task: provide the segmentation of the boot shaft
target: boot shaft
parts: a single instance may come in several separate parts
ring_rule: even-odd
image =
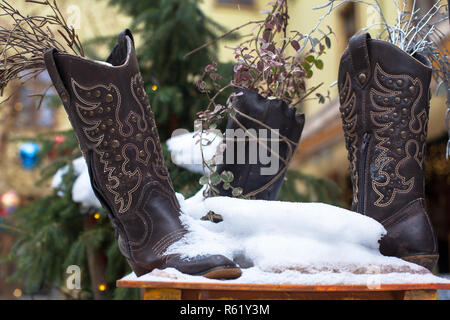
[[[425,170],[424,165],[429,105],[429,87],[431,79],[431,65],[426,58],[418,54],[413,57],[390,43],[379,40],[371,40],[369,34],[353,37],[341,59],[338,80],[341,107],[340,108],[350,164],[351,179],[353,186],[353,210],[371,216],[379,221],[383,221],[415,199],[424,199],[424,186]]]
[[[45,60],[49,74],[56,89],[62,100],[89,168],[90,179],[94,192],[109,216],[119,235],[119,246],[123,254],[129,258],[136,260],[154,259],[153,255],[148,256],[148,247],[157,244],[160,239],[165,239],[163,246],[157,246],[154,253],[159,254],[169,245],[183,236],[185,231],[179,220],[179,205],[165,164],[157,130],[135,54],[132,34],[127,30],[119,35],[118,42],[105,64],[60,52],[55,49],[49,50],[45,55]],[[163,238],[170,233],[170,239]]]
[[[124,32],[119,37],[119,41],[107,61],[110,65],[59,52],[54,49],[46,53],[46,62],[49,73],[62,100],[70,121],[75,131],[81,149],[88,163],[92,164],[92,178],[105,183],[99,187],[106,196],[108,203],[115,204],[112,209],[116,215],[125,214],[136,207],[138,197],[143,186],[150,182],[156,181],[166,189],[168,193],[173,193],[171,182],[166,168],[156,127],[137,62],[131,33]]]

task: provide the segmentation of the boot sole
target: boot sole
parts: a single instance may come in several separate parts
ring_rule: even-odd
[[[211,279],[219,279],[217,280],[234,279],[239,278],[242,274],[241,268],[231,267],[217,267],[200,274],[195,274]],[[135,265],[128,260],[128,262],[137,277],[150,273],[153,269],[149,270]]]
[[[242,272],[240,268],[233,267],[231,268],[227,268],[220,267],[213,269],[202,274],[200,274],[204,277],[211,279],[225,280],[230,279],[234,279],[239,278],[242,274]]]
[[[413,256],[403,257],[401,259],[421,266],[424,267],[430,271],[434,271],[433,270],[436,265],[439,258],[439,257],[438,253],[434,255],[417,255]]]

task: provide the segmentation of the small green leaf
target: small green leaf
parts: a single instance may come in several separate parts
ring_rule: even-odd
[[[233,196],[236,197],[240,196],[242,194],[243,190],[243,189],[239,187],[237,188],[233,188],[232,193]]]
[[[321,104],[325,103],[325,97],[324,96],[320,96],[319,101],[320,105]]]
[[[311,70],[306,70],[306,78],[311,78],[313,75],[313,71]]]
[[[231,185],[230,183],[226,182],[224,182],[223,185],[223,189],[226,190],[230,189]]]
[[[220,175],[216,172],[212,173],[210,177],[210,181],[212,185],[216,185],[220,183],[221,179]]]
[[[310,70],[311,68],[310,64],[305,61],[304,60],[301,64],[304,69],[306,70]]]
[[[325,43],[328,49],[329,48],[331,47],[331,41],[329,37],[326,37],[325,39]]]
[[[315,57],[311,55],[309,56],[308,56],[304,59],[307,61],[311,63],[313,63],[315,61]]]
[[[315,65],[318,69],[322,70],[320,69],[323,69],[323,65],[324,65],[322,60],[318,59],[316,60],[315,61]]]
[[[234,176],[232,172],[228,171],[225,171],[221,173],[221,177],[222,181],[230,183],[234,180]]]
[[[209,180],[208,177],[204,176],[202,176],[199,180],[200,185],[204,185],[208,184]]]

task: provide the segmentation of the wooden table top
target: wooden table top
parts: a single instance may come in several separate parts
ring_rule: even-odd
[[[416,290],[430,290],[445,289],[450,290],[450,283],[414,283],[392,284],[382,284],[375,288],[369,288],[366,284],[352,285],[306,285],[284,284],[260,284],[216,282],[193,282],[171,281],[148,281],[126,280],[118,280],[115,284],[119,287],[146,288],[184,289],[199,290],[221,290],[244,291],[259,291],[310,292],[319,292],[372,291],[393,291]]]

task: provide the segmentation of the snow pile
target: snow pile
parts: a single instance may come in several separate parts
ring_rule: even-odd
[[[72,198],[74,202],[79,203],[85,208],[101,208],[101,205],[99,201],[96,197],[92,188],[90,181],[87,165],[84,157],[80,157],[72,161],[74,172],[77,177],[74,183],[72,190]],[[58,195],[62,196],[62,195],[65,190],[63,190],[62,181],[63,176],[68,172],[70,166],[65,166],[57,171],[53,177],[51,187],[58,190]]]
[[[180,135],[174,136],[166,141],[166,143],[171,154],[172,161],[177,165],[195,173],[203,173],[202,168],[202,155],[200,145],[200,136],[195,134],[197,132],[189,132]],[[202,134],[203,144],[203,148],[202,146],[205,161],[211,160],[215,156],[217,151],[223,140],[223,137],[217,133],[210,132]]]
[[[365,285],[370,289],[375,289],[384,284],[429,283],[450,283],[450,280],[438,277],[429,272],[423,273],[394,272],[388,273],[381,273],[375,268],[371,269],[366,273],[357,274],[349,272],[335,272],[329,271],[310,274],[292,270],[287,270],[277,273],[264,271],[257,267],[252,267],[243,270],[242,276],[236,279],[230,280],[222,280],[210,279],[200,276],[193,276],[184,274],[173,268],[169,268],[162,270],[156,269],[149,273],[138,278],[133,272],[121,279],[130,281],[171,282],[194,282],[256,284],[276,284],[281,285],[285,284],[296,285]]]
[[[186,258],[201,254],[222,254],[244,266],[242,275],[239,279],[225,281],[235,283],[297,284],[317,285],[322,284],[365,284],[370,285],[388,283],[434,283],[447,281],[434,276],[427,270],[419,266],[394,257],[385,257],[378,252],[378,241],[386,232],[382,225],[370,218],[347,210],[320,203],[302,203],[250,200],[221,197],[203,199],[202,190],[196,195],[186,200],[178,194],[183,213],[181,219],[190,232],[181,240],[170,246],[166,253],[182,253]],[[122,280],[157,281],[185,281],[212,282],[219,281],[183,274],[174,269],[157,270],[138,278],[132,273]],[[222,215],[224,221],[216,224],[198,219],[210,211]]]
[[[180,241],[169,247],[168,253],[182,252],[184,256],[191,257],[200,254],[221,254],[233,259],[237,257],[244,257],[262,270],[270,272],[278,272],[289,269],[310,273],[336,270],[361,273],[369,266],[380,269],[384,272],[399,270],[421,271],[423,269],[399,259],[386,257],[380,254],[378,241],[386,232],[382,225],[375,220],[348,210],[321,203],[302,203],[239,199],[226,197],[204,198],[201,190],[196,196],[186,200],[179,196],[182,212],[181,219],[190,232]],[[216,224],[198,219],[210,211],[222,215],[224,221]]]

